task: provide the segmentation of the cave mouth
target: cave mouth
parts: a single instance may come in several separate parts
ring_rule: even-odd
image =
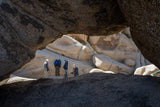
[[[64,71],[63,66],[65,62],[66,59],[69,63],[68,68],[68,76],[70,79],[74,75],[70,73],[73,71],[73,64],[74,64],[78,67],[79,71],[79,75],[83,75],[89,73],[93,73],[97,72],[114,74],[135,75],[144,75],[142,74],[150,75],[154,72],[158,70],[159,69],[153,66],[150,67],[155,68],[155,69],[149,73],[147,73],[143,70],[140,67],[151,64],[148,60],[145,59],[134,43],[131,36],[130,30],[131,29],[127,28],[118,33],[110,35],[92,36],[87,35],[83,34],[70,34],[64,35],[60,38],[57,39],[53,42],[47,45],[44,49],[40,50],[37,50],[36,53],[35,57],[29,62],[11,74],[9,79],[6,79],[1,82],[1,84],[6,83],[13,83],[15,82],[35,80],[42,78],[45,78],[44,65],[43,65],[46,59],[50,59],[48,64],[49,68],[48,74],[48,78],[57,79],[63,79],[65,74]],[[60,59],[62,63],[60,69],[60,76],[55,76],[55,71],[54,62],[56,59]],[[137,71],[138,68],[142,70]],[[63,44],[68,44],[66,45]]]

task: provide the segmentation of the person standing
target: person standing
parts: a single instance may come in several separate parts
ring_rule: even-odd
[[[73,72],[72,73],[74,74],[74,78],[75,77],[79,75],[78,71],[78,67],[75,66],[77,65],[73,64]]]
[[[61,61],[60,59],[56,59],[54,62],[55,70],[55,74],[56,76],[60,76],[60,73]]]
[[[44,65],[44,77],[47,78],[48,76],[49,69],[48,65],[49,59],[46,59],[43,65]]]
[[[68,76],[67,74],[68,66],[68,61],[66,59],[63,67],[65,73],[64,78],[65,76],[65,80]]]

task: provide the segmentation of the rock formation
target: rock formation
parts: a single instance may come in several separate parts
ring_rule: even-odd
[[[93,53],[94,55],[94,51],[91,47],[87,46],[87,42],[88,43],[85,39],[86,43],[84,45],[78,41],[77,40],[79,40],[83,42],[81,39],[77,38],[78,39],[76,40],[71,37],[66,35],[63,35],[62,37],[58,39],[54,42],[48,45],[46,48],[47,49],[54,52],[59,54],[62,55],[67,56],[67,57],[79,60],[83,60],[90,61],[88,60],[92,59]],[[77,37],[76,35],[75,39]]]
[[[16,0],[12,1],[8,0],[0,0],[0,49],[0,64],[3,66],[0,66],[1,71],[0,76],[3,76],[16,70],[29,61],[34,57],[34,54],[38,48],[43,48],[49,43],[53,41],[64,34],[73,33],[83,34],[87,34],[91,36],[96,35],[107,35],[115,33],[123,29],[127,26],[130,26],[131,31],[133,39],[146,58],[159,67],[160,67],[159,53],[160,51],[160,39],[158,35],[160,34],[159,20],[160,20],[159,16],[160,12],[159,10],[160,4],[159,0],[145,1],[133,0],[135,1],[125,0],[92,0],[94,1],[86,0],[50,0],[46,2],[45,0]]]
[[[159,18],[160,12],[160,1],[158,0],[150,0],[152,1],[146,0],[117,0],[121,10],[125,17],[128,23],[128,26],[130,26],[130,28],[133,40],[136,44],[139,49],[140,49],[142,53],[149,61],[153,63],[158,67],[160,67],[159,53],[160,51],[160,16]]]
[[[160,95],[160,88],[159,86],[160,78],[158,78],[147,76],[144,77],[140,76],[127,76],[118,74],[118,75],[99,73],[92,73],[90,74],[86,74],[82,76],[74,78],[70,78],[66,80],[48,79],[42,79],[35,81],[31,82],[22,82],[13,84],[5,85],[0,87],[0,105],[3,107],[25,107],[23,106],[32,107],[37,107],[35,106],[42,107],[77,107],[81,106],[82,107],[118,107],[159,107],[160,103],[159,99]]]
[[[55,76],[55,68],[53,64],[56,58],[57,60],[57,58],[61,59],[62,63],[62,66],[60,70],[60,74],[63,78],[64,74],[63,66],[64,64],[64,60],[68,60],[69,62],[68,70],[68,74],[69,76],[73,76],[74,75],[70,73],[73,71],[73,64],[77,64],[76,65],[79,69],[79,73],[80,75],[88,73],[92,68],[94,68],[94,66],[93,66],[88,62],[84,61],[80,61],[68,58],[52,52],[46,49],[42,49],[44,50],[38,50],[36,53],[36,57],[30,62],[26,64],[15,72],[14,71],[13,75],[21,76],[19,77],[37,78],[43,78],[44,76],[44,71],[43,64],[45,60],[45,59],[49,59],[49,76],[51,77]]]
[[[155,72],[159,70],[160,69],[155,66],[156,65],[150,64],[152,65],[148,65],[140,67],[135,70],[134,75],[145,75],[143,76],[147,75],[150,75]]]
[[[91,70],[90,69],[89,73],[104,73],[115,74],[113,71],[104,71],[100,69],[95,68]]]
[[[0,64],[2,65],[0,68],[1,69],[0,76],[2,76],[8,73],[12,72],[26,63],[31,60],[34,56],[35,51],[39,48],[44,48],[47,44],[56,39],[64,34],[69,33],[78,33],[91,34],[89,35],[96,34],[109,34],[117,32],[125,28],[124,24],[126,23],[121,13],[117,3],[111,0],[108,1],[104,0],[98,1],[78,0],[72,1],[74,0],[50,0],[46,2],[45,0],[16,0],[12,1],[8,0],[0,0],[0,33],[1,31],[0,38]]]
[[[20,69],[15,72],[14,75],[22,76],[24,77],[39,78],[44,77],[44,72],[43,63],[47,57],[50,60],[49,63],[50,72],[49,70],[49,76],[52,77],[55,75],[54,60],[58,58],[62,60],[62,65],[63,67],[64,61],[66,58],[69,62],[69,68],[68,73],[72,72],[72,64],[76,64],[79,69],[79,75],[92,72],[100,72],[107,73],[107,72],[127,74],[133,74],[136,68],[149,64],[150,64],[140,53],[137,48],[134,44],[132,40],[122,33],[117,33],[119,34],[112,35],[106,36],[108,37],[102,36],[93,36],[86,40],[88,37],[87,35],[79,36],[81,37],[80,39],[78,35],[72,34],[64,35],[53,42],[46,46],[46,49],[41,50],[37,50],[35,58],[30,62],[25,65]],[[64,71],[62,66],[61,68],[61,76],[64,76]],[[101,70],[97,70],[98,67]]]
[[[133,70],[133,69],[125,65],[114,60],[107,56],[103,55],[94,55],[93,58],[93,62],[96,66],[97,67],[100,69],[104,70],[105,71],[111,71],[115,73],[121,73],[128,74],[132,74]]]

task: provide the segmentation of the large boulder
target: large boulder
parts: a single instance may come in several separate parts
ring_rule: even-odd
[[[68,69],[69,67],[68,71],[68,75],[70,76],[74,76],[71,73],[73,69],[73,64],[77,64],[76,65],[79,69],[79,73],[80,75],[84,74],[89,73],[89,71],[93,68],[89,62],[84,61],[80,61],[68,58],[57,54],[50,51],[46,49],[42,50],[38,50],[36,53],[36,57],[30,62],[26,64],[18,70],[15,73],[14,71],[14,75],[25,77],[34,78],[40,78],[44,77],[44,71],[43,64],[46,58],[50,59],[49,60],[49,76],[55,76],[55,68],[53,64],[56,58],[57,60],[57,58],[61,59],[62,63],[62,67],[60,69],[60,75],[63,76],[64,76],[64,69],[63,71],[64,60],[68,60],[69,64]]]
[[[93,58],[93,62],[97,68],[101,69],[105,71],[113,71],[115,73],[131,74],[132,74],[133,69],[121,63],[114,60],[107,56],[100,54],[96,54],[98,55],[94,55]]]
[[[120,34],[116,34],[107,36],[93,36],[89,37],[89,41],[91,44],[91,45],[98,53],[106,55],[110,57],[115,60],[122,62],[126,59],[131,59],[135,60],[137,57],[137,49],[133,42],[123,34],[122,33],[118,33]]]
[[[84,45],[78,41],[69,36],[65,35],[62,35],[64,36],[60,38],[55,41],[47,46],[46,48],[52,51],[61,55],[63,55],[70,58],[81,60],[87,60],[87,61],[91,59],[94,53],[94,51],[86,42],[86,45]]]
[[[127,21],[131,31],[132,37],[135,43],[145,57],[146,58],[152,63],[153,63],[158,67],[160,67],[160,60],[159,56],[160,50],[160,16],[159,18],[160,12],[160,8],[159,10],[160,5],[160,1],[158,0],[150,0],[152,1],[146,0],[117,0],[121,9],[122,12]]]
[[[108,56],[113,59],[128,66],[133,68],[134,69],[138,68],[138,67],[146,65],[151,64],[149,61],[144,58],[140,51],[139,51],[134,43],[131,38],[127,37],[128,36],[122,33],[119,33],[117,34],[106,36],[90,36],[89,38],[89,42],[96,52],[100,54],[104,54],[104,55]]]
[[[155,66],[156,65],[150,64],[152,65],[148,65],[140,67],[135,70],[134,75],[150,75],[155,72],[159,70],[160,69]]]
[[[78,59],[79,54],[83,45],[81,43],[74,39],[66,35],[62,35],[64,36],[60,38],[55,41],[47,46],[46,48],[56,53],[69,57],[74,59]]]

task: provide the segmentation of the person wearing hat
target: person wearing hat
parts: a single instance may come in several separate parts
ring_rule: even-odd
[[[49,69],[48,65],[49,59],[46,59],[43,65],[44,65],[44,77],[47,78],[48,76]]]
[[[68,61],[67,60],[63,60],[65,61],[63,68],[65,73],[65,76],[64,74],[65,80],[67,78],[67,74],[68,66]]]
[[[55,69],[56,71],[55,72],[55,76],[60,76],[60,73],[61,61],[60,59],[56,59],[54,62]]]
[[[78,71],[78,67],[75,66],[77,65],[73,64],[73,72],[72,73],[74,74],[74,78],[75,77],[79,75]]]

